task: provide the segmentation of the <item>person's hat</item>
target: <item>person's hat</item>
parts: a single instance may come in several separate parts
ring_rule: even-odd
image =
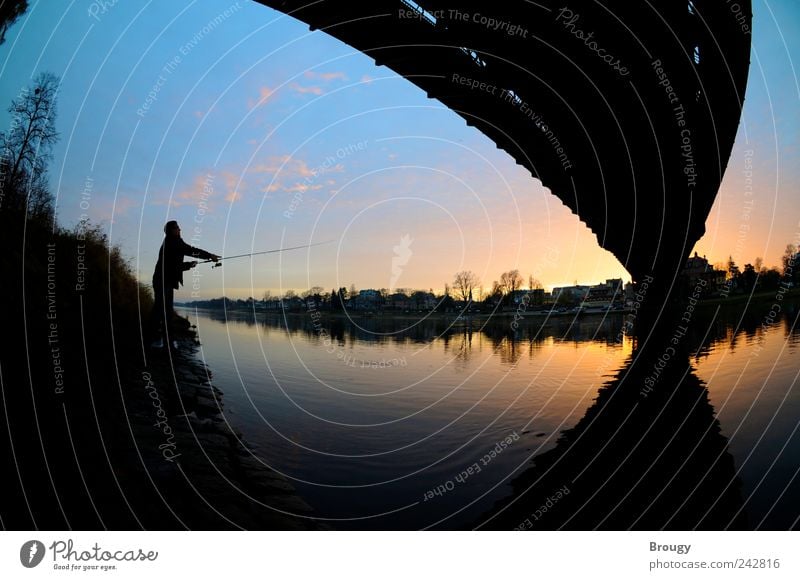
[[[171,220],[166,223],[164,227],[164,234],[168,233],[171,229],[179,227],[177,221],[173,220]]]

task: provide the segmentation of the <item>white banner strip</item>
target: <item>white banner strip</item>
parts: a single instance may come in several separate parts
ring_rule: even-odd
[[[391,579],[438,578],[476,579],[529,577],[546,578],[571,578],[583,573],[592,578],[637,579],[646,578],[800,578],[797,557],[800,535],[782,532],[415,532],[5,532],[0,535],[0,578],[48,578],[53,577],[130,579],[169,578],[173,574],[194,579],[257,578]]]

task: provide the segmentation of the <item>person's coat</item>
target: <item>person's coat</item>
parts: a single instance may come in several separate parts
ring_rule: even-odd
[[[161,246],[153,277],[155,287],[163,283],[164,287],[170,287],[178,290],[183,283],[183,272],[191,268],[191,264],[183,261],[184,255],[204,259],[213,259],[214,255],[201,249],[193,247],[186,243],[179,237],[166,236]]]

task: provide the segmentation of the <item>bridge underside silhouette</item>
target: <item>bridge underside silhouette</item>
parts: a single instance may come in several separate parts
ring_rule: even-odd
[[[494,141],[562,201],[594,232],[600,245],[614,254],[637,281],[651,276],[665,288],[684,265],[687,256],[700,236],[724,174],[739,123],[749,68],[751,9],[749,0],[731,4],[717,0],[626,2],[601,1],[565,3],[552,0],[448,3],[437,0],[373,0],[369,2],[258,0],[350,45],[409,80]]]

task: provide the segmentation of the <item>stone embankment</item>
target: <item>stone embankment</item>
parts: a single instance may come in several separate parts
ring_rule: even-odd
[[[326,529],[313,517],[313,509],[299,497],[288,479],[265,465],[236,429],[225,418],[221,391],[213,386],[211,370],[198,359],[195,336],[188,332],[179,339],[177,349],[152,349],[148,354],[146,364],[124,380],[126,414],[135,444],[133,449],[124,450],[131,461],[122,464],[143,466],[153,486],[147,496],[157,495],[161,500],[140,502],[133,498],[131,507],[144,512],[139,514],[143,527],[153,529],[153,522],[163,522],[154,527],[214,530],[223,529],[291,530]]]

